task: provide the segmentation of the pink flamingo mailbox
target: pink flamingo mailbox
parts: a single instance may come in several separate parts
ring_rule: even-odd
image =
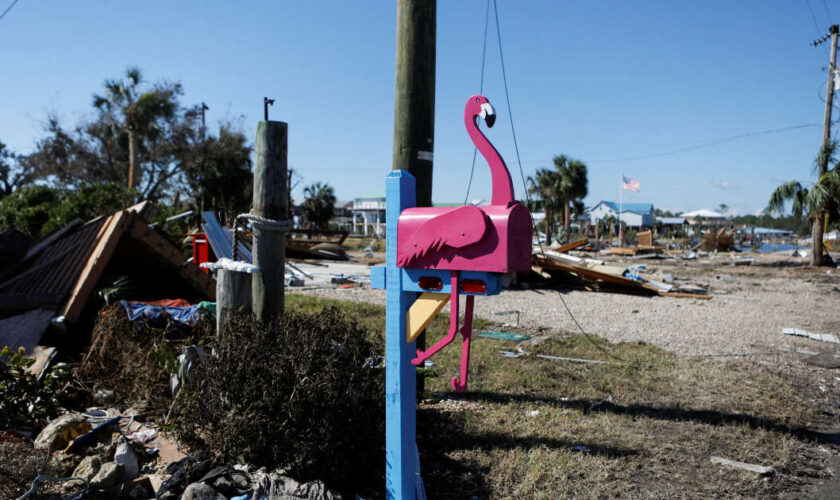
[[[386,288],[386,444],[388,496],[392,498],[412,498],[422,490],[415,442],[415,367],[455,340],[459,331],[459,295],[466,295],[465,318],[459,333],[463,336],[460,376],[450,380],[454,391],[463,393],[467,386],[474,297],[478,295],[492,295],[500,293],[502,274],[531,269],[531,217],[527,208],[515,200],[510,174],[502,158],[478,127],[477,120],[482,117],[491,128],[495,120],[495,112],[486,97],[477,94],[469,98],[465,106],[464,119],[469,136],[490,167],[492,178],[491,206],[415,207],[415,180],[404,170],[393,171],[386,179],[386,266],[374,267],[371,274],[372,288]],[[418,336],[447,302],[451,302],[450,326],[446,336],[423,352],[411,347]]]

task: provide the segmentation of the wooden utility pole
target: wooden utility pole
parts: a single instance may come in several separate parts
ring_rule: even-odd
[[[287,123],[275,121],[262,121],[257,123],[253,195],[253,214],[261,218],[279,221],[286,219],[288,202],[287,191]],[[253,251],[253,265],[259,269],[252,279],[252,311],[257,319],[266,323],[277,317],[282,316],[284,310],[285,232],[268,229],[259,222],[254,222]]]
[[[436,60],[436,0],[397,0],[397,42],[393,170],[406,170],[414,176],[416,183],[416,206],[421,207],[431,206],[434,140],[435,74]],[[415,340],[417,349],[425,349],[425,331]],[[422,395],[424,388],[423,377],[417,377],[417,394]]]
[[[252,302],[252,274],[231,269],[221,268],[216,271],[216,316],[217,336],[221,336],[232,313],[242,310],[250,310]]]
[[[820,153],[820,160],[822,160],[822,154],[829,143],[830,139],[830,130],[834,89],[834,83],[838,42],[838,25],[834,24],[828,29],[831,36],[831,43],[830,58],[828,70],[828,79],[826,95],[826,102],[824,118],[824,126],[822,146]],[[822,264],[823,248],[823,239],[824,225],[826,214],[823,212],[819,212],[814,215],[812,230],[812,253],[811,264],[817,266]],[[819,169],[818,182],[826,174],[828,166],[826,161],[818,161]]]
[[[417,207],[431,206],[434,126],[436,41],[436,0],[399,0],[397,8],[397,46],[393,170],[408,170],[416,179]]]

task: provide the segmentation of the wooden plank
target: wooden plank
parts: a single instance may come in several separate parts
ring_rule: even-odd
[[[432,293],[422,293],[415,301],[409,309],[407,313],[406,324],[406,341],[410,343],[415,341],[416,339],[445,305],[450,301],[450,294]]]
[[[636,251],[633,247],[610,247],[610,253],[616,255],[635,255]]]
[[[94,248],[90,255],[77,280],[76,284],[62,313],[69,322],[77,320],[89,298],[108,261],[112,255],[120,238],[125,231],[128,219],[132,216],[131,212],[121,211],[109,217],[99,230]]]
[[[733,468],[749,471],[761,475],[772,475],[776,470],[772,467],[764,466],[731,460],[716,456],[712,456],[709,460],[713,463]]]
[[[397,266],[397,231],[398,215],[403,209],[415,206],[416,194],[414,177],[403,171],[394,171],[386,179],[386,233],[388,237],[386,241],[386,371],[385,382],[386,404],[386,457],[387,469],[386,482],[389,498],[415,498],[413,494],[415,478],[419,475],[419,466],[415,463],[416,445],[416,370],[411,361],[416,355],[416,345],[405,342],[406,312],[417,293],[404,291],[404,274]]]
[[[584,245],[588,244],[588,238],[583,238],[576,241],[559,246],[561,247],[551,249],[551,251],[560,253],[564,253]]]
[[[659,294],[660,296],[680,298],[694,298],[698,299],[709,300],[712,298],[711,295],[701,294],[696,294],[680,292],[660,292]]]

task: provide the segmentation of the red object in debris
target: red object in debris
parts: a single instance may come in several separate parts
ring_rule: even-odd
[[[198,267],[202,263],[209,261],[209,246],[207,236],[203,233],[197,233],[193,239],[193,261]],[[201,268],[206,273],[210,273],[208,269]]]

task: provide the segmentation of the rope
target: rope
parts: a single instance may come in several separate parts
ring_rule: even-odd
[[[490,0],[487,0],[486,9],[483,46],[482,57],[480,87],[479,94],[483,94],[483,85],[485,73],[486,50],[487,46],[487,36],[489,21],[489,12]],[[477,155],[477,147],[474,147],[471,170],[465,197],[464,204],[467,204],[473,179],[476,159]]]
[[[261,231],[288,232],[292,227],[291,220],[287,219],[279,220],[275,220],[259,216],[251,212],[238,215],[234,221],[233,230],[233,237],[232,260],[238,260],[239,228],[241,220],[249,221],[254,228]]]
[[[528,191],[519,151],[515,130],[509,95],[506,73],[503,55],[498,13],[496,0],[493,1],[496,24],[498,45],[507,106],[517,161],[519,168],[527,202],[529,207],[532,205]],[[564,307],[575,324],[587,340],[595,347],[609,357],[619,361],[625,362],[623,359],[610,352],[600,345],[585,331],[572,312],[565,301],[562,294],[558,289],[558,295]],[[546,255],[543,248],[532,216],[531,221],[534,232],[537,236],[537,240],[540,247],[540,254]]]
[[[46,480],[50,481],[59,482],[80,481],[84,483],[87,489],[89,482],[83,478],[76,477],[60,478],[56,478],[52,476],[45,474],[40,474],[32,481],[30,489],[17,499],[22,500],[28,497],[35,492],[38,483]]]

